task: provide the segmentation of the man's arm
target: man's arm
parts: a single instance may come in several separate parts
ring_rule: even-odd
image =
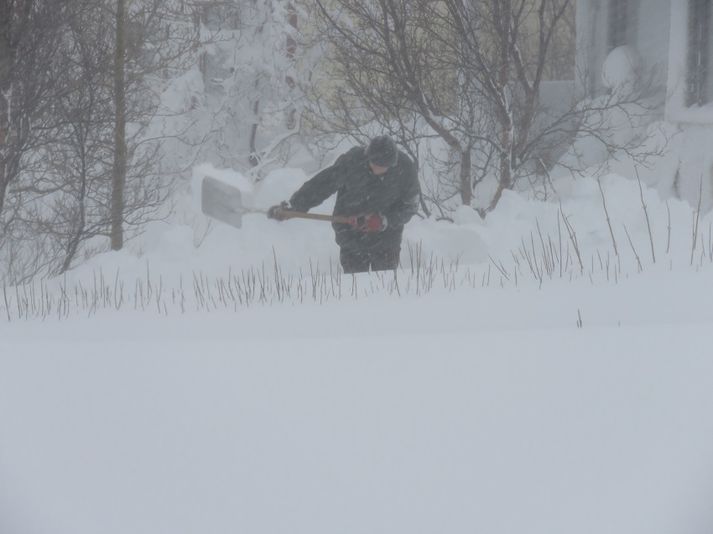
[[[336,192],[339,188],[342,174],[342,166],[346,159],[349,152],[339,157],[333,165],[324,169],[302,185],[292,196],[289,202],[292,209],[305,212],[321,203]]]

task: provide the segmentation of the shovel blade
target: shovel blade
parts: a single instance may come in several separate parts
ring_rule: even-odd
[[[239,189],[209,176],[203,178],[201,185],[201,210],[207,216],[237,228],[241,228],[242,218],[244,211],[241,194]]]

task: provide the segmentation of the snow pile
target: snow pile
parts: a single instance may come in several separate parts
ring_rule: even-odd
[[[630,114],[641,113],[641,109],[630,111],[623,109],[610,113],[606,117],[609,135],[614,142],[626,144],[633,139],[639,139],[639,145],[629,152],[621,151],[611,155],[597,138],[589,136],[578,137],[553,170],[552,175],[560,184],[558,191],[564,199],[568,193],[568,184],[574,175],[569,168],[583,168],[585,176],[593,177],[615,174],[635,180],[639,177],[645,185],[657,190],[663,198],[680,198],[696,208],[700,199],[702,210],[707,213],[713,206],[713,126],[687,125],[684,129],[667,122],[657,121],[647,125],[642,116],[638,127],[632,128]]]
[[[641,76],[642,60],[637,50],[631,46],[619,46],[610,52],[604,62],[602,69],[602,81],[605,87],[614,93],[618,93],[623,95],[630,94],[635,90]]]
[[[602,176],[612,173],[634,179],[638,176],[646,184],[658,190],[663,197],[681,198],[696,207],[700,201],[703,211],[710,211],[713,207],[713,127],[705,121],[705,108],[678,109],[677,95],[685,84],[677,84],[666,98],[655,91],[656,72],[646,72],[640,52],[632,46],[620,46],[610,52],[602,65],[602,82],[608,93],[584,101],[582,105],[589,109],[583,120],[583,127],[570,144],[550,173],[555,179],[570,178],[578,172],[588,176]]]
[[[420,296],[467,289],[499,287],[521,288],[581,280],[600,288],[643,273],[699,270],[713,265],[713,216],[698,212],[684,201],[662,199],[657,191],[616,175],[554,181],[562,201],[540,202],[511,191],[505,192],[497,208],[484,221],[468,206],[457,209],[453,222],[414,218],[405,229],[398,280],[388,273],[359,275],[355,281],[342,276],[333,231],[328,223],[305,220],[276,221],[267,219],[263,210],[290,196],[308,177],[299,169],[279,169],[254,185],[237,173],[204,165],[196,169],[196,184],[202,176],[209,176],[242,189],[244,205],[255,212],[245,214],[240,229],[210,220],[197,211],[201,201],[188,193],[177,201],[174,224],[155,222],[141,238],[122,251],[103,254],[57,279],[40,281],[5,292],[0,302],[0,316],[3,320],[60,318],[132,311],[163,315],[221,311],[273,304],[299,305],[347,299]],[[333,209],[333,197],[313,211],[327,213]]]
[[[0,294],[0,532],[13,534],[230,533],[434,532],[667,534],[708,532],[712,524],[713,364],[708,347],[713,314],[707,289],[713,282],[713,221],[681,201],[664,201],[655,190],[615,175],[572,181],[562,202],[537,202],[509,191],[484,222],[470,208],[459,208],[452,223],[417,219],[408,225],[399,288],[364,295],[364,289],[380,285],[376,274],[340,278],[345,298],[295,300],[293,305],[211,307],[211,313],[195,313],[179,291],[228,270],[281,263],[258,281],[279,284],[304,274],[306,291],[336,283],[323,269],[337,258],[330,225],[307,221],[274,222],[259,214],[246,215],[241,230],[203,220],[188,194],[176,206],[179,225],[156,223],[131,251],[101,255],[58,282],[66,300],[53,301],[52,313],[39,320],[17,320],[14,298],[33,306],[48,302],[50,287]],[[261,209],[285,199],[308,177],[298,169],[280,169],[253,187],[235,173],[204,166],[195,172],[241,186],[249,206]],[[431,291],[410,290],[409,247],[443,260],[447,267],[425,273],[449,282]],[[85,298],[99,285],[102,310],[62,316],[62,305]],[[151,292],[146,310],[116,298],[118,288],[125,299]],[[13,321],[5,322],[3,296],[12,302]],[[310,264],[321,264],[323,276],[310,276]],[[314,210],[329,213],[331,203]],[[175,306],[168,314],[160,302]]]
[[[496,288],[401,299],[373,299],[296,307],[262,307],[236,313],[176,316],[148,321],[140,314],[15,324],[2,330],[0,349],[0,531],[13,534],[232,533],[393,533],[467,532],[557,534],[584,532],[616,534],[693,534],[710,531],[713,470],[713,363],[708,346],[713,313],[706,290],[713,281],[709,272],[678,276],[644,276],[603,288],[580,283],[513,291]],[[579,310],[584,324],[575,328]]]
[[[567,199],[561,202],[537,202],[515,192],[506,192],[497,208],[483,221],[474,210],[462,206],[455,214],[455,223],[416,218],[406,226],[398,278],[388,273],[358,275],[355,279],[342,276],[330,224],[305,220],[272,221],[262,213],[245,214],[241,229],[210,221],[195,211],[195,200],[187,194],[181,208],[184,224],[155,223],[141,240],[132,244],[133,250],[101,255],[57,280],[41,281],[5,292],[0,303],[0,316],[6,321],[100,315],[136,311],[161,315],[229,311],[267,305],[300,305],[366,298],[410,297],[496,287],[511,288],[572,286],[580,280],[599,288],[614,285],[629,277],[708,269],[713,262],[713,216],[700,213],[683,201],[663,200],[655,190],[615,175],[608,175],[599,179],[585,178],[566,183]],[[245,204],[261,210],[288,197],[307,176],[293,168],[275,171],[255,187],[243,181]],[[244,179],[236,173],[205,167],[200,172],[237,185]],[[332,198],[314,211],[330,212]]]
[[[564,224],[565,218],[574,233],[580,253],[588,262],[594,255],[614,257],[618,253],[626,266],[633,267],[636,254],[646,264],[665,257],[680,265],[690,265],[692,227],[695,211],[689,204],[675,199],[663,200],[657,191],[634,181],[610,173],[600,178],[566,178],[553,183],[562,198],[562,202],[538,202],[514,192],[506,192],[497,208],[483,221],[473,209],[464,206],[455,212],[455,223],[415,217],[406,227],[402,255],[402,266],[407,264],[410,252],[418,248],[425,257],[433,256],[448,263],[457,262],[462,265],[477,265],[495,258],[505,261],[532,238],[549,240],[574,254],[574,245]],[[209,220],[196,211],[199,204],[192,197],[185,197],[180,210],[184,224],[178,226],[156,223],[134,250],[141,252],[126,260],[140,272],[147,261],[165,273],[198,270],[215,273],[265,264],[272,265],[276,258],[287,272],[306,270],[310,263],[325,266],[338,264],[338,248],[334,242],[332,229],[328,223],[300,220],[278,222],[267,219],[263,213],[245,214],[241,230]],[[255,186],[236,173],[201,165],[195,172],[197,179],[208,174],[242,189],[245,207],[263,210],[288,198],[309,177],[300,169],[282,169],[273,172]],[[711,217],[700,214],[697,254],[708,253]],[[110,256],[104,256],[77,270],[81,273],[105,266],[109,272],[115,260]],[[334,198],[311,211],[331,214]]]

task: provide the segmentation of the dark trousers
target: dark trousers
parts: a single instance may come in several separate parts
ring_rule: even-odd
[[[345,274],[373,271],[394,270],[399,266],[400,247],[400,243],[395,246],[387,247],[381,247],[377,249],[340,249],[340,261]]]

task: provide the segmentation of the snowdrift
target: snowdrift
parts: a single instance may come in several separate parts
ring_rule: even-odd
[[[533,239],[537,249],[552,248],[576,256],[575,241],[582,261],[591,267],[592,258],[610,258],[628,271],[656,262],[679,265],[697,265],[711,255],[712,217],[699,212],[688,203],[673,199],[664,200],[657,191],[635,181],[611,174],[598,179],[591,177],[566,180],[566,195],[560,201],[540,202],[514,192],[506,192],[496,210],[483,220],[470,208],[462,207],[455,213],[455,223],[415,217],[407,226],[402,252],[402,267],[409,265],[409,257],[417,248],[422,257],[433,257],[448,264],[477,266],[490,263],[491,259],[507,264],[512,263],[512,255],[526,244],[531,248]],[[131,244],[124,253],[100,255],[71,273],[68,278],[81,278],[101,267],[108,273],[120,268],[125,276],[143,275],[147,263],[165,276],[196,271],[213,274],[279,263],[283,271],[293,273],[306,272],[310,265],[338,266],[338,251],[330,224],[311,221],[293,220],[281,223],[267,219],[263,214],[247,214],[241,230],[208,220],[199,213],[200,200],[197,195],[186,195],[179,200],[176,219],[171,223],[154,223],[142,238]],[[238,173],[203,165],[196,168],[194,182],[206,174],[241,188],[246,206],[263,209],[288,198],[308,177],[300,169],[282,169],[273,172],[255,186]],[[333,206],[333,198],[312,211],[330,213]],[[565,181],[555,184],[565,190]]]

